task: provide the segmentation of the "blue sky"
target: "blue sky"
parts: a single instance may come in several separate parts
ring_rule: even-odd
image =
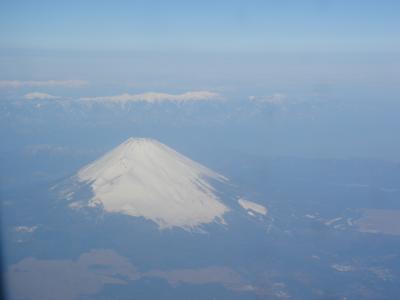
[[[238,52],[342,52],[349,53],[358,52],[366,53],[374,52],[391,53],[400,51],[400,32],[400,1],[224,1],[46,1],[12,1],[2,0],[0,6],[0,18],[1,48],[105,50],[185,51]]]

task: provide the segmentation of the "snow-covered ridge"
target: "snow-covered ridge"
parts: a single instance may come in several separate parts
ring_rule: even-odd
[[[201,101],[218,100],[223,99],[220,95],[214,92],[206,91],[191,91],[186,93],[178,94],[173,94],[154,92],[150,92],[138,94],[129,94],[127,93],[118,95],[108,96],[86,97],[79,98],[82,101],[87,101],[105,103],[118,103],[141,102],[155,103],[166,102],[176,102],[180,103]]]
[[[265,215],[267,214],[267,210],[266,207],[263,206],[254,202],[241,198],[237,200],[240,206],[249,212],[249,214],[253,215],[253,213],[257,213],[260,214]]]
[[[216,221],[224,222],[223,215],[230,209],[220,201],[209,180],[214,180],[222,182],[227,181],[225,177],[180,154],[167,146],[153,139],[130,138],[94,162],[83,168],[78,173],[78,181],[90,183],[94,196],[89,202],[89,206],[101,205],[105,211],[125,214],[138,217],[143,217],[157,223],[161,229],[177,226],[189,230],[197,227],[202,224]]]

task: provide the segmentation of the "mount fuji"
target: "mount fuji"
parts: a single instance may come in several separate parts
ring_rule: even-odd
[[[105,213],[114,213],[137,217],[142,217],[156,223],[160,229],[178,227],[188,231],[201,230],[202,225],[213,223],[228,225],[223,217],[233,209],[238,209],[253,217],[262,217],[266,215],[267,209],[259,204],[237,197],[228,201],[222,197],[222,192],[215,187],[229,186],[229,179],[190,159],[167,146],[153,139],[141,138],[130,138],[92,163],[80,169],[69,184],[62,190],[62,194],[69,202],[69,207],[75,209],[100,207]],[[81,191],[86,188],[90,189],[90,196],[82,197]]]

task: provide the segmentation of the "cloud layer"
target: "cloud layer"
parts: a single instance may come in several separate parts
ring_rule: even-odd
[[[0,88],[12,88],[35,87],[64,87],[73,88],[80,87],[84,86],[88,84],[88,82],[83,80],[58,80],[36,81],[30,81],[10,80],[0,80]]]
[[[217,100],[223,98],[217,93],[206,91],[193,91],[180,94],[176,94],[160,93],[152,92],[137,94],[130,94],[126,93],[118,95],[111,96],[89,97],[85,97],[79,99],[85,101],[104,102],[118,103],[139,102],[147,102],[151,103],[164,102],[190,102],[210,100]]]

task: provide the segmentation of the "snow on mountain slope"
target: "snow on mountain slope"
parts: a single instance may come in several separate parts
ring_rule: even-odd
[[[247,211],[250,215],[254,215],[253,212],[260,214],[265,215],[267,214],[267,210],[266,207],[263,206],[254,202],[241,198],[238,201],[239,205]]]
[[[157,223],[161,229],[177,226],[189,230],[198,227],[199,225],[216,221],[224,223],[223,214],[230,210],[219,199],[209,180],[225,182],[226,178],[199,164],[182,155],[158,141],[150,139],[139,139],[129,138],[129,139],[99,159],[78,171],[78,181],[90,183],[94,196],[89,202],[89,206],[101,205],[106,212],[120,213],[138,217],[143,217]]]

